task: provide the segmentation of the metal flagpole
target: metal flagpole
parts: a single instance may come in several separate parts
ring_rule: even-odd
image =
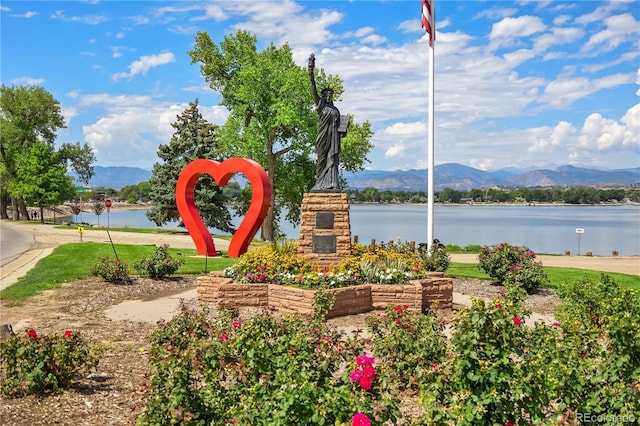
[[[428,207],[427,230],[427,247],[430,252],[434,237],[434,90],[435,84],[434,80],[435,57],[434,52],[435,42],[429,48],[429,99],[428,122]],[[433,8],[433,0],[432,1]]]
[[[422,27],[429,33],[429,77],[428,134],[428,195],[427,238],[427,248],[430,252],[434,239],[434,147],[434,115],[435,95],[434,91],[435,87],[435,77],[434,73],[435,67],[435,0],[422,0]]]

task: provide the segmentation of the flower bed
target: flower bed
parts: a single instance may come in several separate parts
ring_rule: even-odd
[[[327,294],[335,297],[335,303],[326,316],[329,318],[369,312],[373,310],[381,310],[389,306],[406,305],[408,309],[421,312],[434,311],[440,316],[449,317],[453,302],[453,280],[442,273],[431,273],[427,278],[411,281],[406,285],[365,284],[326,290]],[[284,313],[295,313],[308,316],[314,313],[313,302],[316,290],[312,290],[274,284],[258,284],[236,283],[232,279],[213,274],[197,277],[198,300],[206,302],[214,302],[228,308],[251,307],[268,307]]]

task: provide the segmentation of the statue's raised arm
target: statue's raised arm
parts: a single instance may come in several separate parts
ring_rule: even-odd
[[[308,71],[312,89],[312,93],[314,97],[315,104],[318,105],[318,103],[320,99],[317,89],[314,75],[315,63],[315,56],[312,52],[308,60]]]

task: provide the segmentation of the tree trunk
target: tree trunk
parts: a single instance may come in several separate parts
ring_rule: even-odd
[[[12,212],[13,220],[18,221],[20,218],[20,212],[18,206],[18,200],[14,197],[11,198],[12,208]]]
[[[21,197],[19,200],[18,198],[18,205],[20,210],[20,214],[26,219],[28,220],[29,218],[28,210],[24,201]]]
[[[40,221],[41,224],[44,224],[44,207],[41,206],[39,209]]]
[[[3,193],[0,194],[0,218],[3,219],[9,219],[7,208],[8,208],[8,198],[7,194],[3,192]]]

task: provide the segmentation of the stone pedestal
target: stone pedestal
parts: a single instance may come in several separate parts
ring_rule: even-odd
[[[314,261],[324,268],[337,264],[343,259],[351,255],[351,236],[348,197],[343,193],[305,193],[303,198],[301,209],[301,219],[300,234],[298,242],[300,254]]]

